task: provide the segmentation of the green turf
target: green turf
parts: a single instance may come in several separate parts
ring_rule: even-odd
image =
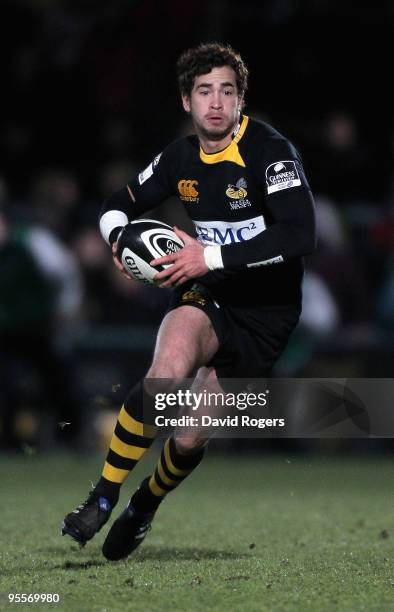
[[[393,465],[389,458],[345,458],[237,456],[208,457],[199,468],[163,505],[146,542],[129,561],[109,563],[101,556],[100,547],[108,527],[81,551],[69,538],[60,538],[60,525],[63,515],[83,499],[99,471],[101,459],[72,456],[0,457],[1,516],[0,529],[0,576],[1,610],[57,609],[73,611],[192,611],[196,610],[295,611],[394,611],[393,526]],[[3,594],[10,593],[60,593],[61,604],[24,606],[7,604]],[[129,490],[148,469],[146,465],[128,485]]]

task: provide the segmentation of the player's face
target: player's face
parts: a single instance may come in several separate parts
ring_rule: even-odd
[[[231,140],[231,135],[238,123],[243,100],[238,95],[235,72],[228,66],[213,68],[210,73],[196,77],[190,97],[186,95],[182,98],[184,109],[191,114],[198,136],[203,140],[213,141],[217,142]]]

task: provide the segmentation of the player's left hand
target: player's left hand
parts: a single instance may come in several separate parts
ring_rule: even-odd
[[[183,248],[175,253],[159,258],[155,259],[150,262],[151,266],[171,264],[168,268],[155,275],[154,280],[161,288],[173,286],[176,287],[191,279],[204,275],[208,272],[208,268],[205,262],[203,245],[183,231],[174,226],[174,231],[183,241],[185,245]]]

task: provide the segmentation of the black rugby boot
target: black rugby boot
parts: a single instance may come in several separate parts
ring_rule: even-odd
[[[147,513],[137,512],[133,506],[131,498],[126,508],[119,517],[113,524],[104,542],[102,549],[103,555],[109,560],[113,561],[123,559],[127,557],[142,543],[150,529],[155,512]]]
[[[84,546],[104,525],[109,519],[112,511],[112,507],[106,498],[92,491],[86,500],[73,511],[66,515],[63,522],[61,531],[62,535],[69,535],[81,545]]]

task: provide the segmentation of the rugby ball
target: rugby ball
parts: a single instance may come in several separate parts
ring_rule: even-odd
[[[169,267],[170,264],[154,267],[150,266],[150,261],[157,258],[174,253],[183,248],[184,244],[182,240],[176,235],[171,226],[159,221],[148,219],[139,219],[131,222],[122,229],[117,241],[117,257],[122,263],[125,269],[131,278],[146,283],[154,283],[153,278],[159,272]]]

